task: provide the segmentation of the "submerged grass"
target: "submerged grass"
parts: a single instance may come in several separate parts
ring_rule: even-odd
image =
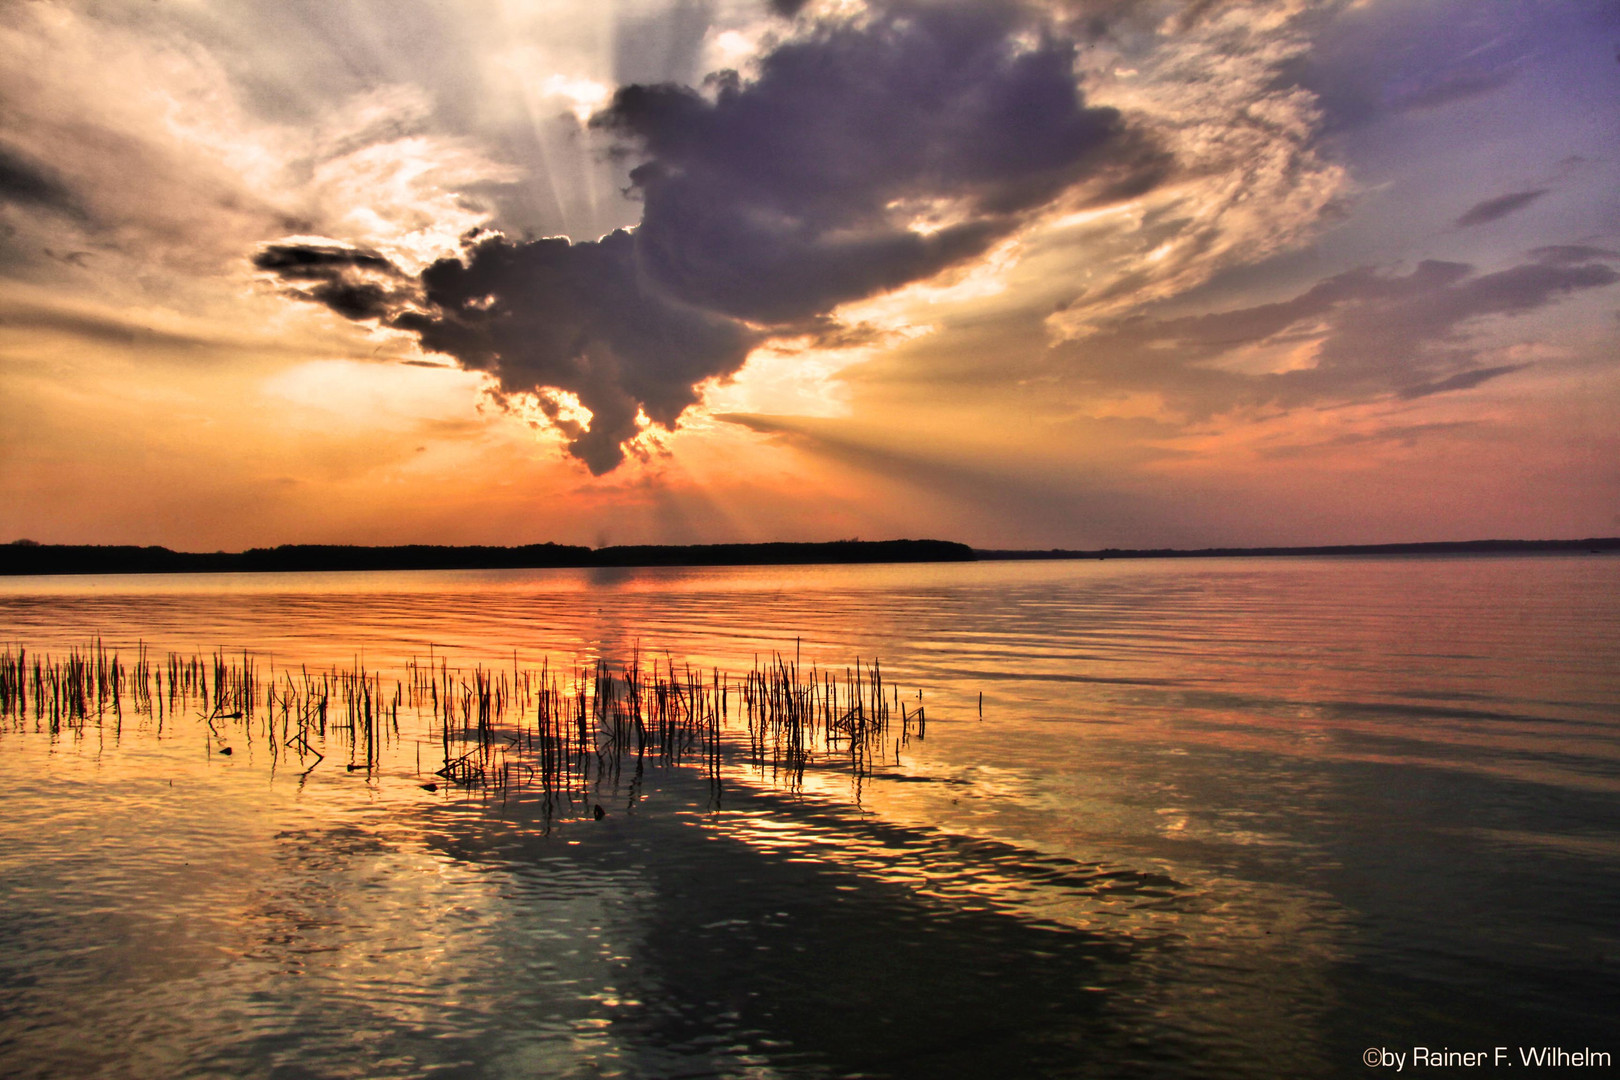
[[[774,782],[798,788],[809,765],[844,765],[859,779],[927,730],[921,690],[908,698],[886,680],[877,659],[831,670],[777,653],[738,676],[661,657],[645,661],[638,650],[617,667],[602,659],[558,669],[548,659],[538,668],[523,668],[514,652],[511,667],[452,668],[446,658],[410,659],[398,680],[356,662],[348,669],[274,668],[249,652],[167,653],[160,661],[141,642],[129,664],[98,639],[63,656],[7,645],[0,653],[0,721],[14,728],[80,735],[92,727],[122,732],[125,713],[161,735],[183,718],[200,721],[211,753],[232,754],[231,733],[250,744],[261,739],[276,766],[294,766],[304,777],[322,764],[334,747],[347,752],[346,771],[377,772],[384,748],[401,742],[400,710],[426,719],[428,740],[417,742],[417,770],[427,791],[444,784],[497,790],[532,789],[543,797],[547,813],[601,812],[594,793],[630,769],[638,786],[647,767],[697,766],[705,772],[719,801],[722,763],[740,757]],[[422,746],[437,750],[438,766],[423,774]]]

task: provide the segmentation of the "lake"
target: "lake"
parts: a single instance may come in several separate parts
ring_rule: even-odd
[[[0,579],[0,644],[58,661],[97,639],[127,667],[138,654],[251,658],[263,686],[364,667],[393,711],[370,743],[332,724],[293,753],[271,724],[191,703],[143,712],[132,701],[56,729],[32,704],[0,725],[0,1074],[12,1077],[682,1077],[1361,1076],[1364,1055],[1481,1051],[1620,1050],[1620,558],[1574,555],[1026,562],[869,566]],[[434,777],[450,753],[445,721],[416,694],[389,696],[427,666],[453,680],[494,672],[516,693],[525,671],[623,670],[632,658],[729,688],[714,755],[589,774],[576,805],[544,797],[521,734],[501,743],[502,783]],[[926,733],[896,726],[864,760],[822,747],[788,768],[752,747],[736,679],[776,658],[841,679],[877,658],[897,708],[926,707]],[[506,724],[521,732],[536,699],[515,696]]]

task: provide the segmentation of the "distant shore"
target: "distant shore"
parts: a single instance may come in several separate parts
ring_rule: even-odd
[[[1620,536],[1571,540],[1481,540],[1351,545],[1250,547],[1125,549],[1068,550],[974,549],[975,558],[983,560],[1108,559],[1312,556],[1369,556],[1394,555],[1557,553],[1599,553],[1620,551]]]
[[[395,546],[291,545],[234,552],[180,552],[157,546],[46,545],[22,542],[0,545],[0,576],[76,574],[135,574],[241,572],[318,572],[335,571],[849,564],[1033,560],[1465,554],[1620,552],[1620,536],[1574,540],[1488,540],[1394,544],[1183,549],[974,549],[964,544],[938,540],[840,541],[816,543],[765,543],[611,546],[596,549],[551,543],[511,547],[409,545]]]
[[[178,552],[163,547],[11,544],[0,545],[0,575],[201,573],[216,572],[309,572],[332,571],[571,568],[682,566],[840,564],[972,561],[976,556],[968,545],[938,540],[844,541],[817,543],[752,543],[701,545],[648,545],[593,548],[550,543],[509,547],[412,545],[392,546],[295,545],[211,553]]]

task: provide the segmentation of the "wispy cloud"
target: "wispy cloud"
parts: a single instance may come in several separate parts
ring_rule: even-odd
[[[1569,263],[1528,262],[1482,275],[1466,264],[1429,260],[1404,273],[1362,268],[1330,277],[1289,299],[1215,313],[1166,319],[1128,318],[1056,351],[1067,377],[1110,387],[1153,391],[1188,418],[1204,418],[1239,408],[1317,406],[1387,396],[1409,399],[1470,389],[1522,366],[1483,363],[1488,349],[1468,336],[1488,318],[1527,314],[1570,295],[1620,283],[1620,273],[1600,260]]]
[[[1547,194],[1549,189],[1542,188],[1511,193],[1483,200],[1471,207],[1456,219],[1455,225],[1459,228],[1467,228],[1491,223],[1524,209]]]

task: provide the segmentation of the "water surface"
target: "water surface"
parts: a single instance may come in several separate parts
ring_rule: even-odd
[[[242,735],[224,758],[196,712],[51,734],[30,718],[0,731],[0,1073],[17,1076],[1360,1076],[1365,1047],[1555,1045],[1613,1050],[1620,992],[1620,559],[1526,556],[1006,563],[889,566],[11,579],[0,582],[0,634],[55,655],[97,636],[120,652],[247,650],[280,669],[342,665],[398,673],[411,657],[504,668],[658,655],[737,673],[778,650],[832,668],[880,655],[885,677],[927,701],[929,731],[864,778],[827,762],[792,785],[730,757],[721,801],[694,769],[658,769],[599,795],[606,816],[548,820],[524,793],[420,786],[426,730],[407,714],[378,769],[348,773],[338,740],[308,774]]]

